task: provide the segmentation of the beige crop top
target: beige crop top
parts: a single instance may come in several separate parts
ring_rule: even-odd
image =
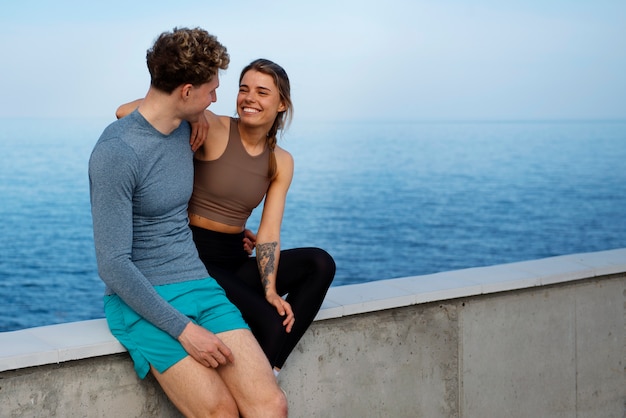
[[[203,161],[194,158],[194,186],[192,195],[188,205],[189,212],[227,225],[238,226],[244,226],[253,209],[261,203],[268,189],[270,182],[268,176],[269,151],[267,147],[258,157],[249,155],[242,144],[238,128],[238,119],[231,117],[229,138],[225,151],[217,160]]]

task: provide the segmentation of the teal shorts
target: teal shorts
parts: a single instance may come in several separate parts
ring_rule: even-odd
[[[179,341],[141,317],[116,295],[104,296],[104,308],[108,324],[112,333],[128,351],[133,360],[136,373],[142,380],[146,376],[152,365],[160,374],[188,355]],[[158,294],[192,321],[215,334],[236,329],[249,329],[240,312],[227,298],[223,290],[214,279],[210,278],[158,286],[154,287]]]

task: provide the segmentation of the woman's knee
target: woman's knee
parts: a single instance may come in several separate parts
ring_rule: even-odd
[[[320,248],[314,248],[313,251],[312,258],[314,261],[317,270],[322,278],[326,279],[329,283],[333,280],[336,270],[336,264],[332,256],[326,251]]]

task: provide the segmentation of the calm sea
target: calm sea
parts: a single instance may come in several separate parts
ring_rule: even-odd
[[[283,247],[318,246],[330,251],[338,265],[334,286],[575,253],[626,247],[626,121],[618,122],[510,122],[304,123],[292,126],[281,144],[295,155],[296,171],[286,207],[282,239]],[[92,238],[87,176],[87,163],[92,146],[108,121],[30,120],[0,120],[0,331],[102,317],[103,285],[97,275]],[[254,213],[250,226],[254,228],[260,214]]]

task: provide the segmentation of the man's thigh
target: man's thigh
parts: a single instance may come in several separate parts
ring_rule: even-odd
[[[234,362],[217,369],[227,386],[238,401],[244,400],[248,402],[262,402],[268,399],[273,399],[280,390],[269,362],[254,336],[248,329],[239,329],[216,334],[232,350],[234,357]]]
[[[216,370],[204,366],[188,355],[161,374],[152,366],[151,371],[172,403],[186,416],[206,416],[208,411],[219,411],[221,416],[238,416],[237,406],[222,378]]]

